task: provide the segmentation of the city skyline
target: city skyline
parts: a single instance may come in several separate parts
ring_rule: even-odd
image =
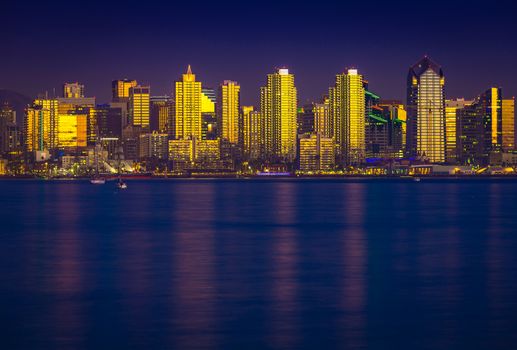
[[[258,90],[264,83],[263,77],[274,67],[287,66],[297,77],[300,102],[318,99],[326,90],[335,73],[353,65],[370,78],[370,89],[387,98],[403,99],[405,95],[405,71],[424,54],[428,54],[446,69],[448,80],[446,94],[450,96],[472,98],[487,86],[501,86],[510,97],[517,94],[515,62],[517,51],[511,43],[517,32],[511,13],[511,3],[503,0],[491,5],[489,17],[479,10],[479,1],[449,3],[439,0],[428,10],[425,4],[394,1],[387,3],[372,1],[367,4],[355,4],[322,2],[317,7],[289,2],[272,4],[267,2],[242,4],[230,2],[221,4],[200,1],[193,16],[182,16],[191,10],[188,4],[140,4],[137,10],[115,1],[103,4],[93,1],[86,4],[66,4],[60,1],[30,6],[7,3],[0,29],[9,34],[4,44],[6,54],[0,58],[0,88],[14,90],[30,96],[59,87],[64,81],[80,81],[87,86],[87,94],[107,102],[111,93],[102,81],[126,78],[137,79],[142,85],[151,85],[156,95],[171,94],[173,81],[183,72],[186,65],[191,64],[207,86],[216,88],[220,82],[230,79],[239,82],[242,88],[242,103],[258,105]],[[92,25],[89,17],[97,13],[102,17],[98,24]],[[121,20],[132,30],[120,29],[117,24]],[[69,15],[73,10],[74,20],[61,21]],[[48,38],[53,44],[49,45],[36,38]],[[61,45],[67,47],[67,55],[60,49]],[[38,52],[38,59],[34,60],[34,52]]]

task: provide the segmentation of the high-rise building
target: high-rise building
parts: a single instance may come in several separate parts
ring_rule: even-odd
[[[463,98],[458,98],[460,99],[446,100],[445,105],[445,119],[446,141],[446,162],[454,164],[457,160],[457,137],[456,133],[457,127],[457,111],[472,103],[473,101],[466,100]]]
[[[130,89],[138,86],[137,80],[131,80],[125,79],[123,80],[116,80],[112,81],[112,102],[128,102],[130,95]]]
[[[217,125],[220,137],[235,145],[238,144],[239,138],[239,124],[240,102],[240,86],[237,82],[226,80],[219,87],[217,107]]]
[[[261,112],[263,116],[265,124],[265,151],[268,156],[272,156],[280,160],[285,160],[290,162],[294,161],[296,157],[297,139],[297,91],[294,82],[294,75],[289,73],[289,69],[283,68],[276,72],[267,76],[267,85],[261,88]]]
[[[314,123],[314,132],[328,138],[333,138],[332,123],[330,114],[329,103],[330,103],[328,98],[325,98],[323,103],[313,103]]]
[[[132,125],[141,126],[145,130],[149,130],[150,112],[150,86],[136,86],[129,89],[129,120]]]
[[[58,117],[57,148],[62,149],[75,149],[87,146],[87,122],[88,114],[59,114]]]
[[[73,83],[65,83],[63,86],[63,98],[83,98],[84,96],[84,85],[77,82]]]
[[[300,135],[314,132],[315,122],[315,118],[314,103],[306,104],[302,107],[298,108],[297,119],[297,133]]]
[[[489,89],[477,97],[472,104],[468,105],[457,111],[457,143],[458,161],[463,164],[482,165],[496,164],[500,158],[503,140],[502,135],[502,106],[501,89],[493,87]]]
[[[171,98],[168,96],[151,96],[150,100],[151,106],[150,129],[152,131],[157,131],[160,133],[168,133],[169,125],[169,121],[171,102]]]
[[[264,154],[264,133],[265,125],[263,115],[258,111],[254,111],[252,106],[243,106],[243,125],[242,129],[243,135],[243,148],[244,158],[248,160],[255,160],[263,158]]]
[[[149,158],[162,159],[168,159],[168,134],[164,133],[160,133],[153,131],[152,133],[148,133],[140,135],[139,147],[140,149],[139,155],[141,159]]]
[[[122,108],[114,108],[109,104],[104,104],[102,105],[97,105],[93,110],[95,114],[96,122],[98,130],[98,134],[100,138],[111,138],[115,137],[120,138],[122,134]]]
[[[97,120],[95,108],[96,104],[96,99],[93,97],[75,97],[67,98],[63,97],[61,98],[57,98],[58,104],[58,114],[68,115],[71,114],[87,115],[87,142],[91,145],[95,144],[97,137]]]
[[[54,150],[57,146],[58,110],[58,101],[55,99],[36,99],[31,106],[27,108],[26,113],[24,136],[25,143],[27,152],[31,152],[49,150]]]
[[[16,124],[18,123],[16,115],[16,111],[7,103],[6,103],[1,106],[0,107],[0,119],[4,119],[6,121],[11,123]]]
[[[186,139],[193,138],[202,139],[202,89],[201,82],[196,82],[196,76],[192,72],[190,65],[188,65],[187,73],[182,75],[182,80],[176,82],[175,87],[175,139]]]
[[[502,99],[502,147],[505,152],[511,151],[515,150],[515,99],[513,96],[511,99]]]
[[[301,135],[299,141],[299,169],[302,171],[310,171],[333,170],[335,163],[335,145],[332,138],[325,137],[319,134],[312,133],[310,134]]]
[[[424,156],[432,162],[437,163],[445,162],[446,149],[445,126],[445,106],[444,89],[445,81],[443,72],[441,67],[426,56],[409,68],[407,83],[407,109],[408,113],[407,144],[409,156]]]
[[[378,106],[382,108],[384,117],[389,123],[388,135],[391,157],[396,158],[402,158],[404,155],[406,147],[407,117],[407,113],[402,102],[397,100],[381,100]]]
[[[338,148],[340,158],[347,164],[360,164],[364,162],[366,154],[365,133],[365,118],[366,112],[365,89],[363,76],[359,74],[357,69],[348,69],[347,73],[337,74],[335,86],[329,89],[329,101],[330,115],[332,122],[333,135]]]
[[[202,140],[213,140],[217,139],[218,135],[217,107],[217,97],[216,92],[214,89],[207,87],[202,87],[202,106],[201,110],[202,120]]]

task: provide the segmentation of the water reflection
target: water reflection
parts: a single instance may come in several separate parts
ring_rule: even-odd
[[[272,211],[276,215],[273,219],[274,225],[270,233],[272,242],[271,253],[271,280],[272,304],[270,308],[272,333],[271,342],[274,348],[284,349],[289,348],[294,348],[298,339],[298,309],[297,294],[298,290],[297,277],[298,250],[296,239],[296,232],[294,228],[296,218],[295,205],[295,184],[288,182],[278,182],[272,189],[274,195],[271,202],[273,206]]]
[[[48,234],[55,235],[53,249],[54,260],[47,270],[48,278],[47,286],[56,302],[51,311],[53,316],[50,321],[54,328],[56,345],[57,348],[82,348],[84,344],[84,312],[80,297],[88,288],[83,282],[83,263],[84,259],[81,255],[81,240],[78,225],[81,213],[80,203],[77,201],[78,187],[71,186],[60,189],[55,195],[55,203],[51,203],[57,209],[49,220],[55,220],[57,224],[56,231]]]
[[[365,335],[366,319],[365,306],[367,290],[367,241],[364,229],[365,223],[365,205],[364,201],[365,191],[364,184],[357,183],[355,184],[350,184],[344,187],[343,198],[345,202],[344,215],[346,222],[346,229],[342,236],[343,242],[343,271],[342,284],[343,330],[345,335],[344,344],[346,348],[354,349],[363,348],[367,345],[365,341]]]
[[[197,186],[182,186],[174,193],[175,201],[179,204],[173,213],[175,220],[173,263],[174,268],[173,277],[174,314],[172,334],[174,348],[181,349],[192,349],[215,348],[217,343],[216,335],[216,301],[214,243],[214,233],[213,228],[210,224],[214,219],[213,215],[215,206],[214,197],[214,185],[210,183],[204,183]]]

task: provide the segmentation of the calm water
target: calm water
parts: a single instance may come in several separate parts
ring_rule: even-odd
[[[1,349],[113,349],[118,348],[177,349],[508,349],[517,347],[517,181],[434,182],[368,181],[364,182],[271,180],[265,181],[207,180],[177,180],[169,181],[130,181],[128,191],[116,192],[113,182],[101,187],[82,182],[0,181],[0,292]]]

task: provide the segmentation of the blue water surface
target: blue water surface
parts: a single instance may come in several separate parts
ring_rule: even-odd
[[[489,180],[471,181],[449,180],[415,182],[391,180],[268,180],[130,180],[126,191],[117,190],[113,181],[98,187],[84,181],[50,182],[30,180],[0,180],[0,347],[4,349],[506,349],[517,348],[517,181]]]

